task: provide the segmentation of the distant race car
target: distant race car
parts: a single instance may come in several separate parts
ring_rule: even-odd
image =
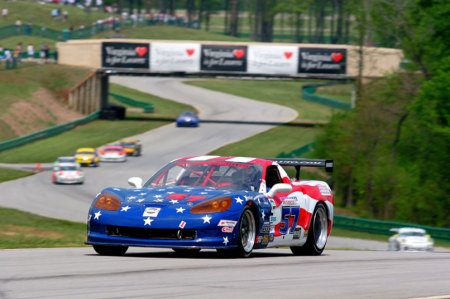
[[[389,238],[389,245],[388,249],[392,251],[433,251],[434,245],[434,240],[428,235],[424,229],[416,228],[395,228],[390,230],[397,233]]]
[[[198,127],[199,123],[199,119],[196,112],[190,111],[186,111],[179,114],[181,115],[177,117],[176,122],[177,127]]]
[[[142,152],[142,146],[139,140],[121,140],[120,143],[121,146],[123,146],[128,156],[140,156]]]
[[[103,148],[99,150],[99,155],[100,161],[105,162],[125,162],[127,159],[127,153],[124,148],[125,147],[121,146],[108,145],[103,147]]]
[[[174,160],[165,166],[143,184],[142,178],[134,177],[128,181],[135,189],[111,187],[102,190],[95,198],[89,211],[87,224],[88,234],[86,244],[93,245],[94,250],[101,255],[124,255],[129,246],[144,246],[170,248],[179,253],[195,253],[203,249],[215,249],[221,253],[232,256],[249,257],[254,249],[284,246],[290,247],[294,255],[320,255],[324,249],[332,227],[334,205],[332,192],[326,182],[313,180],[299,180],[300,167],[323,167],[332,172],[333,160],[305,159],[266,159],[239,157],[199,156]],[[290,179],[282,166],[293,166],[296,170],[296,179]]]
[[[98,155],[95,149],[93,148],[80,148],[74,153],[74,157],[75,157],[77,162],[81,164],[79,165],[86,166],[98,166],[100,160]]]
[[[53,168],[52,175],[52,182],[56,184],[84,184],[84,173],[81,168],[79,163],[69,162],[65,162],[56,164]]]

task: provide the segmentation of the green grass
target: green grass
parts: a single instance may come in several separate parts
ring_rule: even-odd
[[[155,111],[156,115],[141,113],[131,113],[131,117],[124,120],[118,121],[98,120],[78,127],[72,130],[53,137],[37,141],[20,147],[4,151],[0,154],[0,162],[7,163],[24,163],[53,162],[59,156],[65,156],[73,154],[77,148],[84,147],[98,147],[111,142],[147,131],[169,123],[173,119],[180,113],[185,110],[194,110],[192,106],[177,103],[113,84],[110,91],[142,101],[146,101],[155,105]],[[166,118],[169,120],[158,120],[158,118]]]
[[[67,5],[61,6],[57,4],[40,4],[29,1],[2,1],[1,8],[7,8],[9,11],[7,20],[0,19],[0,27],[10,25],[14,25],[17,20],[21,20],[22,24],[30,23],[35,27],[40,27],[45,26],[45,27],[57,30],[62,30],[67,29],[72,26],[77,30],[81,24],[86,26],[90,25],[99,19],[109,18],[110,14],[98,11],[91,11],[90,13],[86,13],[83,9]],[[51,10],[61,8],[62,13],[67,10],[69,14],[68,21],[66,22],[53,20],[51,16]]]
[[[325,86],[317,88],[316,93],[318,95],[334,99],[348,103],[351,103],[352,93],[354,89],[354,85],[352,84],[342,84],[344,85],[339,85]]]
[[[50,218],[43,217],[29,213],[5,208],[0,208],[0,249],[21,248],[39,248],[62,247],[76,247],[83,246],[86,236],[86,224],[67,221],[63,221]]]
[[[209,89],[244,97],[266,102],[278,104],[292,108],[298,112],[297,120],[329,120],[336,109],[316,103],[302,99],[302,85],[310,83],[313,81],[287,80],[210,80],[206,81],[190,81],[186,83]]]
[[[3,182],[16,179],[21,178],[34,174],[33,172],[26,171],[14,169],[4,168],[0,167],[0,183]]]

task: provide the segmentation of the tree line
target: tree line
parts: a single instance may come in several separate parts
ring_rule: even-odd
[[[358,95],[355,109],[349,112],[335,114],[319,139],[317,152],[319,156],[332,157],[335,161],[335,172],[333,176],[333,185],[340,205],[353,209],[363,216],[445,227],[450,227],[450,190],[448,180],[450,176],[449,160],[450,154],[450,46],[450,3],[446,0],[375,0],[362,2],[361,10],[355,15],[360,41],[373,34],[394,42],[403,50],[407,62],[403,69],[376,80],[368,81],[358,77],[356,86]]]

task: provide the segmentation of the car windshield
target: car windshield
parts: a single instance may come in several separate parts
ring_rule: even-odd
[[[71,162],[75,162],[75,158],[73,157],[69,157],[65,158],[58,158],[57,161],[58,163]]]
[[[258,191],[260,186],[262,175],[262,166],[253,164],[221,161],[177,161],[169,163],[149,179],[144,185],[144,187],[177,186],[194,186],[211,187],[228,190],[235,190]]]
[[[80,154],[93,155],[94,153],[95,152],[83,151],[79,151],[81,152],[76,152],[77,155]]]
[[[121,142],[120,145],[124,147],[130,148],[134,148],[135,147],[135,143],[127,142]]]
[[[81,169],[77,166],[59,166],[57,169],[57,170],[62,171],[75,171]]]
[[[412,236],[419,237],[424,237],[426,234],[423,232],[412,231],[410,232],[403,232],[398,235],[401,237],[408,237]]]
[[[114,152],[118,151],[122,151],[122,149],[120,148],[106,148],[103,150],[107,152],[110,151]]]
[[[194,112],[183,112],[181,115],[181,116],[194,117],[196,116],[196,113]]]

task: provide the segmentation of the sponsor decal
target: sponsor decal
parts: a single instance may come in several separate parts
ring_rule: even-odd
[[[262,236],[257,236],[255,242],[256,243],[261,243],[262,240]]]
[[[323,185],[319,185],[317,186],[321,194],[325,196],[330,196],[331,194],[331,193],[330,189]]]
[[[276,222],[277,221],[277,217],[275,216],[270,216],[270,222]]]
[[[284,205],[294,205],[298,204],[298,200],[295,196],[292,196],[288,197],[281,197],[280,199]]]
[[[185,227],[186,223],[185,221],[181,221],[179,225],[179,227],[183,229]]]
[[[151,43],[150,70],[155,71],[169,71],[192,72],[198,72],[200,63],[200,44],[190,43]]]
[[[161,209],[162,208],[148,207],[144,210],[143,217],[157,217]]]
[[[232,233],[234,229],[234,227],[222,227],[221,231],[225,233]]]
[[[141,68],[149,69],[149,52],[150,44],[136,43],[128,43],[106,42],[102,42],[102,67],[109,68],[136,68],[143,69]]]
[[[249,46],[248,55],[248,66],[247,71],[250,73],[279,74],[297,74],[298,56],[298,48],[290,46]]]
[[[218,226],[235,227],[237,223],[237,221],[231,220],[220,220]]]
[[[261,233],[270,233],[270,225],[268,224],[264,224],[261,229]]]
[[[329,74],[346,74],[346,67],[347,53],[346,49],[336,49],[314,48],[299,48],[298,69],[298,73],[306,73]]]
[[[265,235],[262,240],[261,243],[262,244],[268,244],[269,242],[269,235]]]
[[[308,234],[308,230],[305,230],[304,234],[304,238],[306,238]]]
[[[228,71],[245,72],[247,68],[247,46],[236,46],[214,45],[202,45],[201,50],[201,71]]]
[[[293,232],[293,239],[300,239],[301,233],[301,229],[300,227],[296,227]]]
[[[272,232],[269,236],[269,242],[273,242],[274,240],[274,235]]]

